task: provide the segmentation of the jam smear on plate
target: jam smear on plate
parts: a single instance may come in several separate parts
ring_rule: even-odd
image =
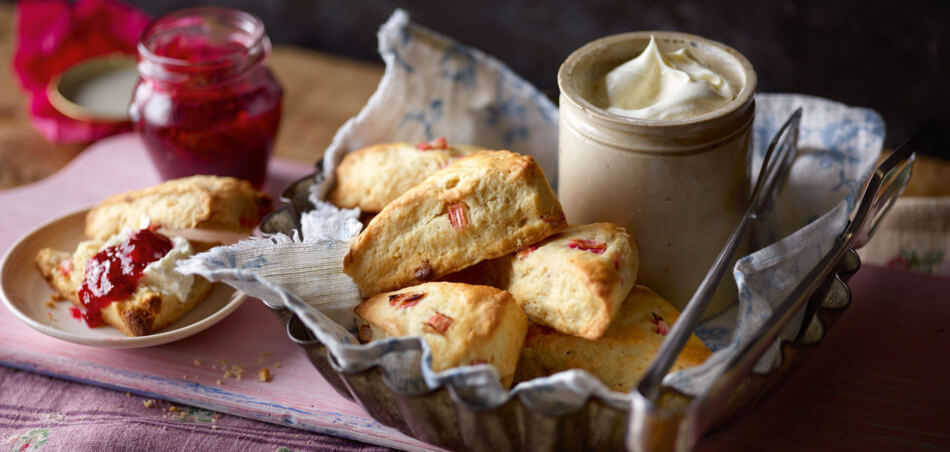
[[[101,310],[107,307],[110,303],[127,299],[133,294],[145,269],[149,264],[162,258],[174,247],[170,239],[149,229],[142,229],[132,234],[129,239],[117,245],[104,248],[86,262],[85,278],[78,291],[79,300],[84,308],[81,317],[89,327],[95,327],[103,324]],[[72,316],[77,317],[75,310]]]

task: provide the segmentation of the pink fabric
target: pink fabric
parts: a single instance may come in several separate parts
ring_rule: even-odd
[[[260,422],[132,394],[114,391],[0,367],[0,414],[0,450],[31,452],[82,451],[281,451],[383,452],[388,448],[369,445],[352,440]]]
[[[16,14],[16,48],[12,64],[21,86],[30,95],[30,116],[34,127],[50,141],[64,143],[78,143],[89,142],[132,128],[130,123],[109,124],[81,121],[67,117],[53,108],[46,93],[50,80],[78,62],[94,57],[117,52],[135,55],[139,37],[151,18],[143,12],[114,0],[79,0],[72,4],[66,0],[25,0],[18,3]]]

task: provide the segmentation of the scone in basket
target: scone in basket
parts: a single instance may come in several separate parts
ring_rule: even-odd
[[[766,324],[761,325],[739,353],[732,355],[727,365],[705,393],[695,397],[667,386],[655,404],[635,393],[626,398],[604,393],[606,388],[586,388],[581,384],[566,388],[554,383],[555,391],[569,391],[581,399],[559,403],[536,399],[530,391],[497,401],[482,397],[462,380],[450,381],[434,389],[424,387],[411,390],[394,385],[384,363],[356,372],[347,372],[336,365],[332,354],[288,308],[269,305],[287,326],[288,337],[303,348],[318,371],[343,396],[359,403],[378,421],[428,443],[455,450],[563,450],[632,448],[636,450],[689,449],[705,432],[748,410],[775,389],[804,361],[852,301],[846,281],[861,265],[852,246],[864,243],[889,204],[909,177],[910,146],[899,155],[895,155],[872,176],[867,189],[868,196],[858,205],[848,233],[839,237],[835,245],[779,305]],[[293,234],[297,209],[309,209],[305,198],[313,178],[306,178],[289,187],[283,199],[288,205],[267,219],[261,230]],[[752,367],[780,334],[790,339],[779,339],[779,364],[764,373],[752,373]],[[416,355],[416,364],[422,368],[421,355]]]
[[[874,112],[806,96],[757,94],[752,178],[772,140],[795,156],[785,181],[768,214],[753,231],[762,249],[739,259],[733,274],[740,298],[733,308],[698,325],[694,332],[714,352],[702,365],[665,375],[658,391],[618,393],[583,370],[570,370],[503,388],[492,366],[472,365],[433,372],[429,346],[417,337],[391,338],[362,345],[356,340],[352,309],[361,300],[353,282],[342,271],[343,258],[361,227],[358,211],[339,210],[323,200],[334,183],[334,170],[346,153],[378,142],[427,142],[442,134],[452,141],[531,154],[556,186],[556,109],[544,96],[492,58],[409,22],[407,15],[398,11],[379,31],[380,52],[388,65],[380,86],[362,112],[342,127],[314,173],[294,183],[282,194],[285,204],[260,224],[265,237],[204,253],[181,267],[214,280],[226,282],[265,302],[286,325],[289,338],[301,346],[321,375],[344,397],[362,405],[376,420],[427,443],[453,450],[688,449],[706,432],[743,413],[776,388],[806,358],[852,301],[845,281],[860,267],[855,249],[863,245],[908,180],[915,143],[907,143],[874,170],[883,139],[883,123]],[[799,127],[781,127],[798,108],[803,110]]]

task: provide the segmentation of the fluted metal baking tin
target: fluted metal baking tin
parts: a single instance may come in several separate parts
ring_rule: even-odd
[[[356,373],[342,372],[324,345],[313,338],[299,319],[287,310],[270,307],[286,325],[288,336],[305,350],[314,367],[341,396],[360,403],[374,419],[422,441],[451,450],[520,450],[541,451],[564,450],[620,450],[624,448],[629,412],[608,404],[594,395],[580,408],[574,412],[553,414],[534,409],[519,397],[513,397],[501,406],[489,409],[473,409],[457,397],[452,388],[444,385],[419,395],[400,392],[387,383],[383,370],[378,365]],[[808,356],[850,304],[852,295],[846,282],[861,265],[857,253],[849,249],[832,272],[821,277],[826,281],[810,298],[803,323],[795,340],[781,342],[782,357],[780,365],[765,374],[750,373],[720,413],[716,424],[718,428],[746,412],[777,389]],[[309,175],[291,184],[281,196],[286,205],[266,217],[260,228],[265,233],[283,232],[289,235],[299,224],[299,214],[313,207],[308,200],[314,175]],[[669,388],[661,399],[662,406],[681,419],[691,398]],[[674,439],[670,437],[659,448],[672,448]]]

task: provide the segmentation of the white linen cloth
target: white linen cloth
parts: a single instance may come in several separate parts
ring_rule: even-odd
[[[274,306],[282,305],[292,310],[330,350],[342,371],[356,371],[380,364],[391,382],[405,391],[420,392],[445,384],[453,385],[460,397],[473,406],[494,406],[519,395],[524,402],[554,414],[575,409],[591,394],[623,410],[629,406],[629,395],[612,392],[587,372],[574,370],[520,384],[508,392],[499,386],[494,369],[486,365],[457,368],[436,373],[431,370],[428,345],[416,337],[391,339],[361,346],[354,336],[352,308],[360,301],[359,290],[342,271],[342,259],[360,228],[357,210],[341,210],[321,201],[344,154],[373,143],[399,141],[419,142],[445,135],[450,143],[476,143],[489,148],[508,149],[536,157],[553,186],[557,172],[557,110],[547,98],[495,59],[410,22],[407,13],[397,10],[378,32],[379,50],[387,66],[379,87],[362,111],[339,130],[325,155],[323,168],[311,197],[319,208],[302,216],[302,235],[259,238],[211,250],[182,263],[178,270],[227,283]],[[692,395],[703,391],[755,327],[763,323],[779,300],[817,263],[846,224],[849,213],[880,152],[883,141],[884,123],[876,112],[804,95],[757,94],[753,167],[756,174],[771,136],[796,108],[803,107],[799,156],[767,222],[755,231],[757,238],[773,245],[738,260],[733,274],[740,290],[737,306],[699,326],[696,333],[715,353],[703,365],[668,375],[665,383]],[[778,362],[777,343],[755,368],[762,373]]]

